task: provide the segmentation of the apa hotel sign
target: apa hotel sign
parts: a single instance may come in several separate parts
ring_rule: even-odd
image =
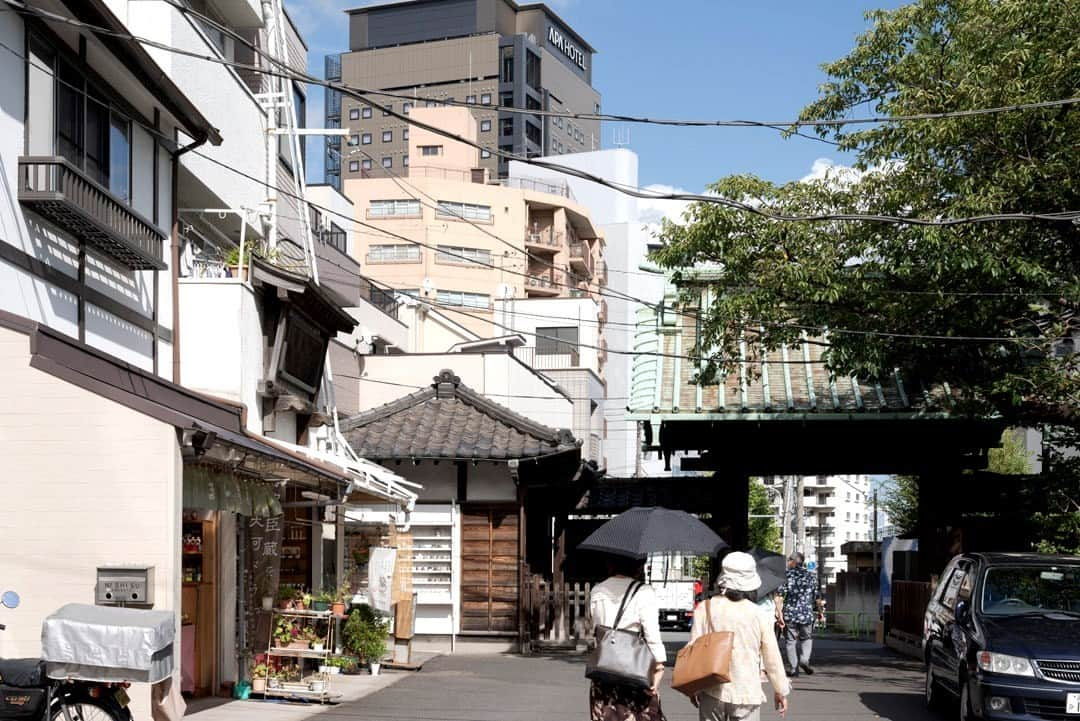
[[[549,26],[548,37],[548,41],[556,48],[564,54],[582,70],[586,70],[585,59],[585,54],[583,50],[579,48],[560,31],[553,26]]]

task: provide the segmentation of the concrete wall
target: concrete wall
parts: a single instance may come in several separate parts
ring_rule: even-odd
[[[408,173],[410,179],[430,176],[439,177],[438,170],[461,171],[476,168],[479,160],[476,148],[462,142],[453,140],[420,127],[413,127],[411,131],[408,147],[410,162]],[[469,109],[458,107],[424,108],[412,109],[411,117],[418,122],[433,126],[473,142],[477,141],[477,122]],[[426,146],[438,146],[441,152],[434,156],[423,156],[421,149]],[[452,179],[463,179],[459,174]]]
[[[39,656],[42,620],[66,603],[93,603],[97,566],[111,564],[147,564],[155,566],[155,609],[175,610],[180,608],[180,538],[182,465],[174,428],[30,367],[29,339],[21,333],[0,328],[0,374],[5,380],[5,402],[0,408],[0,445],[4,450],[5,473],[0,474],[0,533],[6,553],[2,588],[18,592],[23,602],[17,610],[0,609],[0,621],[8,626],[0,636],[0,658]],[[137,686],[131,690],[136,718],[149,718],[149,687]]]
[[[589,369],[598,375],[602,373],[598,349],[602,335],[598,317],[598,303],[591,298],[528,298],[521,299],[498,300],[495,304],[495,315],[497,322],[511,330],[505,331],[521,333],[526,341],[526,347],[535,349],[538,340],[537,333],[539,328],[566,327],[577,327],[579,342],[579,362],[576,367]],[[535,363],[537,369],[546,370],[545,366]]]
[[[839,573],[834,584],[830,589],[834,598],[830,611],[836,611],[836,623],[839,628],[854,631],[860,627],[859,623],[870,623],[868,627],[871,631],[875,628],[879,613],[879,576],[873,573]]]

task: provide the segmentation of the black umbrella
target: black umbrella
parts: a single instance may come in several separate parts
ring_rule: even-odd
[[[696,555],[714,555],[728,544],[700,520],[685,512],[658,507],[635,507],[610,520],[595,531],[583,542],[577,546],[577,550],[589,550],[642,559],[653,553],[680,553]]]
[[[786,581],[787,569],[787,563],[785,557],[781,554],[756,547],[748,552],[756,560],[758,573],[762,580],[762,584],[758,591],[758,598],[763,599],[774,593]]]

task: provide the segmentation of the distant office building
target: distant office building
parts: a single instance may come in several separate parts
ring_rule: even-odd
[[[600,95],[592,86],[593,48],[546,5],[537,3],[519,5],[511,0],[406,0],[347,11],[350,40],[348,52],[326,58],[326,78],[368,90],[385,90],[408,98],[372,96],[372,101],[406,115],[417,107],[432,107],[455,101],[469,104],[479,129],[478,141],[491,149],[482,152],[478,164],[493,176],[506,177],[508,167],[492,150],[530,157],[594,150],[600,148],[600,121],[504,112],[501,107],[585,113],[600,112]],[[392,175],[418,159],[409,157],[409,125],[367,103],[329,91],[326,95],[326,127],[350,129],[344,143],[340,137],[327,140],[326,181],[338,188],[342,179]],[[345,160],[344,155],[354,147],[368,151],[373,158]]]

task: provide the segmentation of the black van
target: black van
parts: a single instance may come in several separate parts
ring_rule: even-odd
[[[955,557],[948,565],[933,593],[925,615],[923,644],[926,667],[925,696],[930,707],[944,707],[944,693],[959,699],[960,718],[1066,721],[1073,718],[1080,720],[1080,557],[1005,553],[970,553]]]

